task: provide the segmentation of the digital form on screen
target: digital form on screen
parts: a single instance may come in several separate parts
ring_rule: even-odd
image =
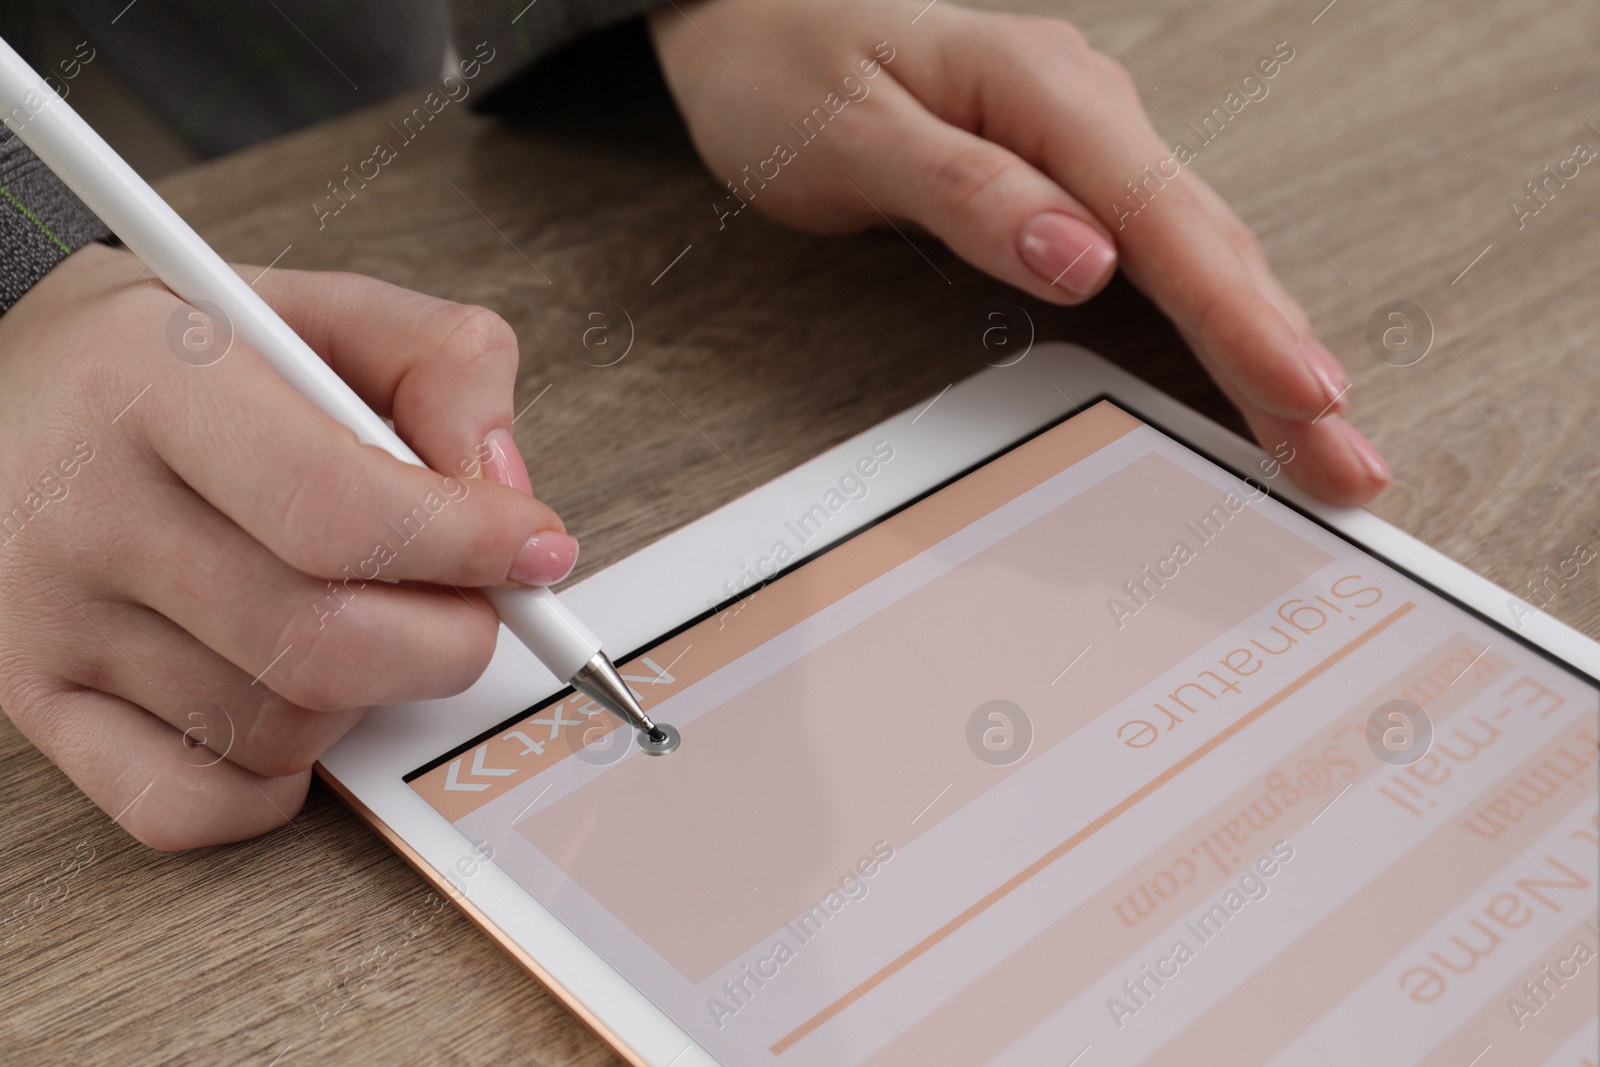
[[[719,1060],[809,1067],[1007,1064],[1285,1065],[1397,1063],[1463,1067],[1490,1044],[1499,1063],[1580,1065],[1596,1049],[1599,705],[1595,685],[1105,400],[1023,442],[621,664],[648,713],[681,729],[683,748],[665,759],[639,755],[609,717],[578,695],[544,705],[407,777],[411,787]]]

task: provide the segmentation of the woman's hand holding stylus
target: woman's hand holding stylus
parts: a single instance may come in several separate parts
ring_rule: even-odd
[[[270,270],[255,283],[262,296],[374,409],[387,417],[433,470],[412,466],[366,445],[303,398],[237,339],[220,356],[210,324],[160,286],[143,280],[123,253],[95,244],[72,255],[0,318],[0,419],[8,440],[0,455],[0,704],[23,733],[136,838],[159,848],[183,848],[240,839],[277,827],[301,807],[313,761],[356,722],[366,706],[459,693],[480,675],[495,648],[498,619],[476,587],[557,581],[570,570],[578,548],[555,514],[532,496],[526,468],[510,435],[518,347],[510,326],[493,314],[353,275]]]

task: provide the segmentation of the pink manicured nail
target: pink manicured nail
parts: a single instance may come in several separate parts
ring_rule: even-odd
[[[1374,480],[1386,484],[1392,480],[1392,472],[1378,451],[1361,433],[1345,422],[1344,428],[1348,441]]]
[[[1347,407],[1347,394],[1351,383],[1339,360],[1327,348],[1313,339],[1302,344],[1302,353],[1308,367],[1322,389],[1327,407],[1324,412],[1342,413]]]
[[[533,586],[548,586],[560,581],[570,573],[576,562],[579,550],[578,542],[568,534],[553,530],[539,531],[529,538],[517,555],[509,574],[510,580]]]
[[[1079,296],[1085,296],[1096,290],[1108,275],[1116,259],[1116,249],[1099,231],[1078,219],[1060,212],[1046,212],[1035,216],[1023,227],[1019,243],[1019,254],[1032,270],[1050,284]]]
[[[484,443],[490,455],[482,466],[486,477],[532,496],[532,487],[525,463],[510,431],[504,428],[498,428],[488,433]]]

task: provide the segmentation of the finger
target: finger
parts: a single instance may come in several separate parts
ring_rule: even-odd
[[[937,80],[973,87],[984,135],[1028,158],[1092,210],[1116,240],[1124,269],[1211,358],[1216,366],[1259,408],[1285,418],[1309,419],[1325,408],[1339,392],[1287,319],[1261,293],[1242,258],[1218,232],[1176,160],[1152,128],[1121,65],[1087,48],[1075,31],[1056,20],[979,19],[946,15],[937,25],[950,29],[941,35],[936,64],[919,64],[909,48],[896,73],[922,98],[926,82]],[[949,94],[947,86],[927,85],[927,92]]]
[[[1311,336],[1313,332],[1308,318],[1298,303],[1287,292],[1273,274],[1260,241],[1208,182],[1191,172],[1186,179],[1202,210],[1207,212],[1214,228],[1239,256],[1256,281],[1257,285],[1302,338]]]
[[[1314,422],[1286,420],[1253,408],[1243,413],[1258,441],[1268,448],[1276,448],[1294,459],[1280,464],[1295,483],[1318,498],[1343,506],[1359,506],[1369,501],[1391,482],[1392,475],[1376,449],[1360,432],[1335,414]]]
[[[103,640],[55,650],[60,672],[65,680],[128,700],[175,728],[186,743],[177,749],[181,760],[202,767],[224,759],[264,777],[279,777],[307,772],[318,758],[362,718],[362,710],[322,711],[299,706],[274,692],[264,680],[257,681],[158,612],[132,603],[89,605]]]
[[[499,628],[496,617],[480,594],[430,586],[398,584],[364,578],[359,567],[331,581],[308,576],[294,569],[192,493],[176,487],[154,500],[146,527],[165,525],[180,548],[135,541],[119,548],[107,567],[106,579],[126,600],[145,605],[209,647],[243,677],[218,692],[249,706],[245,689],[270,690],[297,707],[326,712],[452,695],[472,685],[492,657]],[[137,637],[152,658],[147,665],[129,649],[125,656],[145,677],[156,678],[177,656],[169,635],[152,631]],[[172,709],[190,697],[186,688],[171,688],[157,704],[138,700],[132,679],[112,690],[154,709]],[[139,630],[140,619],[115,619],[107,627]],[[215,680],[215,675],[201,672],[195,681]],[[496,485],[507,498],[520,496]]]
[[[532,495],[527,469],[512,435],[514,390],[519,361],[516,334],[505,320],[486,308],[447,301],[358,274],[280,270],[262,277],[257,288],[284,320],[374,409],[393,420],[397,431],[434,470],[455,471],[474,457],[490,478]]]
[[[878,91],[887,114],[872,130],[874,165],[851,176],[865,195],[889,213],[912,220],[944,240],[953,251],[982,270],[1036,296],[1060,304],[1077,304],[1102,289],[1115,270],[1116,248],[1100,221],[1052,180],[1007,149],[936,118],[905,89],[889,79]]]
[[[1392,474],[1376,448],[1358,431],[1334,413],[1312,421],[1282,419],[1252,403],[1234,384],[1208,364],[1208,358],[1201,354],[1202,363],[1242,414],[1256,439],[1296,484],[1319,498],[1343,506],[1357,506],[1374,498],[1392,479]]]
[[[1191,173],[1188,180],[1202,203],[1209,211],[1214,225],[1226,238],[1248,267],[1262,295],[1272,303],[1293,327],[1314,361],[1339,390],[1338,399],[1329,406],[1331,413],[1343,413],[1348,407],[1350,380],[1341,362],[1316,336],[1308,317],[1299,303],[1287,290],[1271,268],[1259,240],[1206,181]]]
[[[263,777],[225,761],[203,768],[184,763],[173,744],[181,742],[176,730],[123,699],[91,689],[67,689],[44,694],[8,710],[24,735],[96,804],[139,841],[156,849],[177,850],[244,840],[286,824],[303,804],[310,778],[309,772],[275,778]]]
[[[544,504],[518,491],[474,477],[465,468],[442,475],[358,443],[355,436],[294,391],[248,347],[236,342],[224,360],[203,368],[177,365],[128,417],[136,419],[159,458],[189,486],[288,564],[307,574],[332,579],[355,573],[363,578],[410,579],[467,587],[500,585],[510,581],[544,585],[566,576],[577,556],[577,542],[564,534],[559,518]]]

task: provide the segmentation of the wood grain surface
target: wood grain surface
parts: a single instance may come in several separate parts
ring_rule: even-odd
[[[669,109],[569,100],[544,120],[500,121],[452,105],[320,230],[311,205],[417,101],[403,98],[166,179],[161,189],[227,258],[296,268],[353,270],[499,311],[518,329],[523,355],[516,429],[538,491],[583,539],[580,578],[982,367],[969,327],[991,300],[1026,305],[1042,337],[1078,340],[1229,425],[1240,425],[1155,308],[1121,281],[1083,310],[1048,309],[969,269],[932,240],[883,230],[841,239],[797,235],[746,211],[719,233],[711,205],[720,196]],[[1194,165],[1261,236],[1276,268],[1354,378],[1351,419],[1390,457],[1398,479],[1373,510],[1496,582],[1518,590],[1584,542],[1600,544],[1599,322],[1593,297],[1600,258],[1600,168],[1586,167],[1520,230],[1507,202],[1581,140],[1600,147],[1600,6],[1549,0],[1241,0],[1231,3],[1040,1],[1026,6],[1066,18],[1130,66],[1160,132],[1177,138],[1280,40],[1297,51],[1264,100],[1250,104]],[[0,1061],[22,1064],[601,1064],[615,1059],[319,786],[291,826],[246,844],[176,855],[150,853],[113,825],[6,723],[0,726],[0,914],[22,913],[0,933]],[[1425,307],[1438,334],[1425,360],[1405,368],[1380,363],[1364,338],[1370,314],[1402,297]],[[1600,638],[1600,569],[1585,569],[1550,601],[1555,615]],[[574,342],[600,311],[616,353],[627,336],[632,350],[612,367]]]

